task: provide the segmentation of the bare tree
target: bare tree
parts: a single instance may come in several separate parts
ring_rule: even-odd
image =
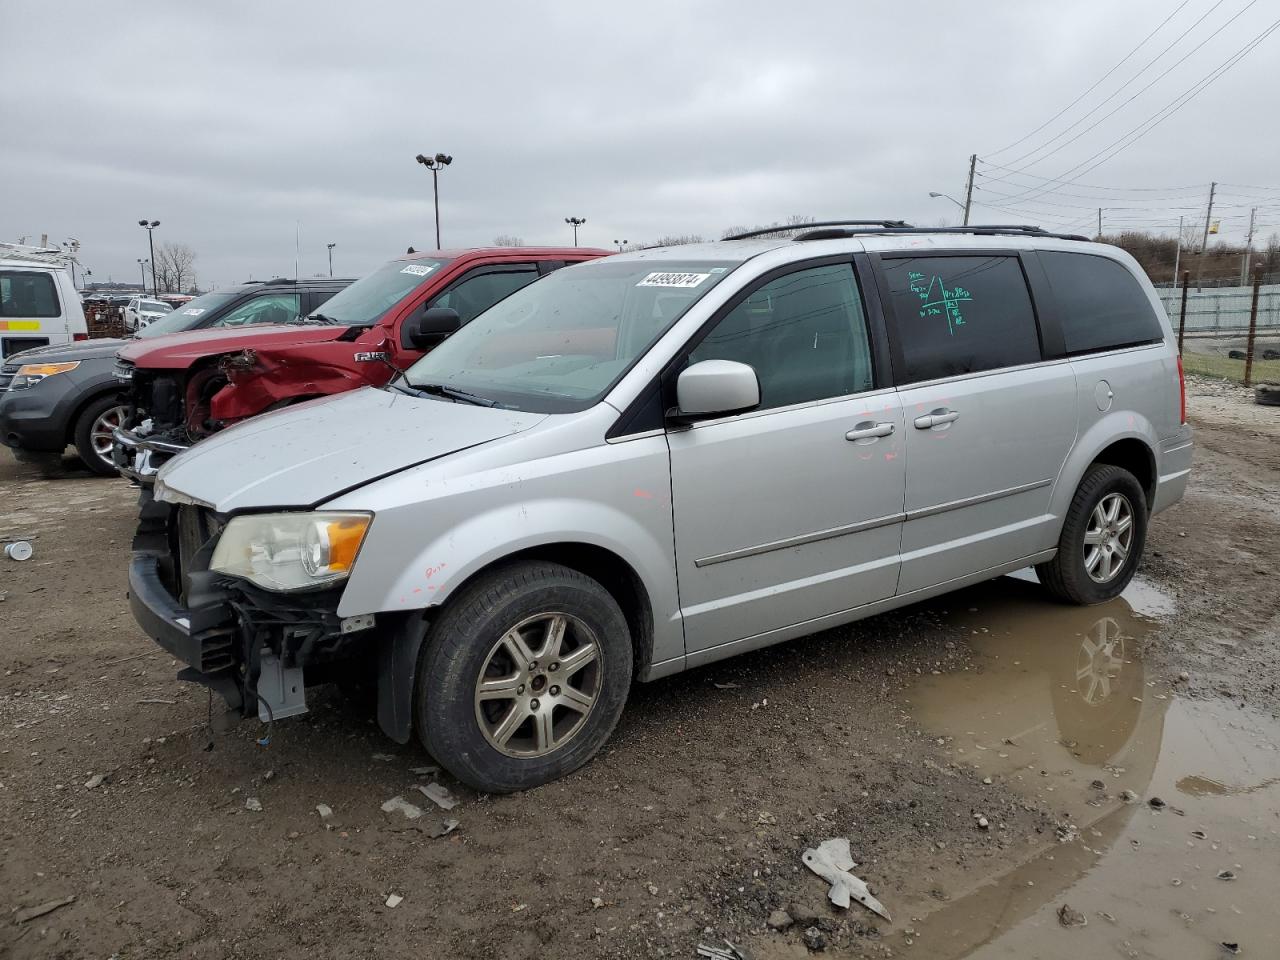
[[[661,237],[649,243],[641,245],[639,249],[695,244],[703,242],[702,235],[687,234],[685,235],[669,235]]]
[[[520,236],[506,234],[501,234],[494,237],[493,244],[496,247],[521,247],[525,244],[523,240]]]
[[[187,244],[179,242],[170,242],[157,245],[155,253],[155,265],[157,284],[162,292],[181,293],[195,284],[195,269],[196,253]]]
[[[760,238],[786,238],[791,236],[807,225],[815,221],[815,217],[804,215],[794,214],[787,217],[784,223],[776,221],[772,224],[760,225],[749,228],[738,226],[727,228],[722,232],[722,239],[747,232],[760,230],[769,232],[760,234]]]

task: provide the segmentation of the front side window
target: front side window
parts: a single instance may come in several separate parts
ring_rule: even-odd
[[[1041,251],[1038,255],[1054,291],[1067,354],[1077,354],[1153,342],[1162,339],[1163,333],[1150,301],[1137,280],[1122,264],[1103,256],[1064,252]]]
[[[53,280],[49,273],[19,271],[1,271],[0,276],[0,317],[19,318],[58,317],[61,311]]]
[[[690,353],[689,364],[711,359],[732,360],[750,365],[757,373],[763,409],[847,395],[871,389],[873,380],[869,343],[861,300],[851,266],[843,264],[805,269],[777,278],[751,293],[729,312]]]
[[[592,407],[650,346],[695,303],[724,278],[741,260],[681,261],[622,258],[603,258],[558,270],[512,293],[442,342],[406,372],[410,387],[450,387],[508,408],[547,413],[571,412]]]
[[[292,322],[298,318],[300,311],[299,295],[295,293],[278,293],[255,298],[235,308],[216,321],[214,325],[220,327],[233,327],[255,324],[282,324]]]
[[[323,304],[323,309],[317,311],[315,319],[347,326],[371,326],[376,324],[389,312],[423,284],[434,279],[448,260],[418,258],[411,260],[394,260],[336,293]]]
[[[210,292],[189,302],[179,309],[175,310],[156,320],[136,333],[138,338],[147,338],[179,332],[202,326],[210,314],[234,299],[238,294]]]
[[[889,330],[897,383],[919,382],[1036,362],[1041,359],[1038,330],[1029,290],[1017,257],[1004,255],[948,255],[882,260],[894,318]]]
[[[539,275],[535,266],[522,264],[508,269],[483,269],[469,275],[432,300],[429,306],[453,308],[458,314],[461,324],[465,325],[485,310],[512,293],[537,279]]]

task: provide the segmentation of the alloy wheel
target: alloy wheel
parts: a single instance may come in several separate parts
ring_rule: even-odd
[[[1120,573],[1132,549],[1134,532],[1134,516],[1132,504],[1123,494],[1113,492],[1103,497],[1093,509],[1084,537],[1085,550],[1084,563],[1087,574],[1095,583],[1108,583]]]
[[[90,430],[90,441],[95,454],[105,463],[109,465],[113,463],[112,456],[113,436],[114,430],[122,425],[126,408],[122,405],[109,408],[102,413],[94,422]]]

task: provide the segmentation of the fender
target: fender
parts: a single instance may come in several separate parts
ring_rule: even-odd
[[[214,419],[229,423],[255,416],[282,402],[300,398],[341,393],[364,386],[384,383],[389,377],[391,369],[377,363],[378,371],[359,371],[317,361],[294,364],[277,363],[266,351],[259,354],[254,369],[247,372],[233,374],[234,379],[214,396],[211,403],[211,414]],[[347,350],[359,349],[354,344],[343,344]]]
[[[1157,432],[1151,421],[1140,413],[1132,410],[1115,410],[1103,416],[1077,439],[1059,474],[1050,503],[1050,513],[1060,520],[1064,519],[1073,497],[1086,471],[1103,450],[1121,440],[1136,439],[1142,443],[1152,458],[1153,476],[1159,476],[1158,450],[1160,445]]]

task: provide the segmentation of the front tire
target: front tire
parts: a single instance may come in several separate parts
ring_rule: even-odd
[[[418,734],[426,750],[460,780],[482,791],[507,792],[538,786],[572,772],[594,756],[610,736],[623,710],[631,680],[633,651],[626,619],[612,596],[596,581],[570,568],[548,562],[520,562],[483,574],[450,602],[429,633],[418,663],[415,704]]]
[[[90,471],[101,476],[114,476],[118,472],[112,460],[111,452],[113,440],[112,433],[113,429],[122,425],[126,411],[124,404],[116,396],[105,396],[89,404],[77,419],[73,432],[73,442],[79,456]]]
[[[1135,477],[1121,467],[1105,464],[1094,464],[1081,482],[1067,512],[1055,558],[1034,568],[1041,582],[1057,599],[1079,605],[1099,604],[1118,596],[1133,578],[1144,548],[1148,517],[1145,493]]]

